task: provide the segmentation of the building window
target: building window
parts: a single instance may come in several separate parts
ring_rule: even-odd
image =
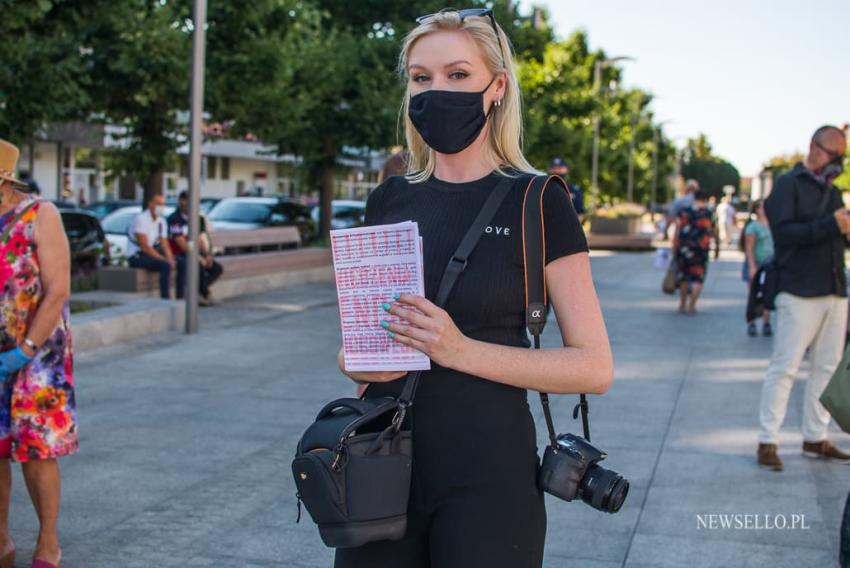
[[[216,167],[217,163],[216,161],[216,157],[210,155],[207,159],[207,179],[216,179]]]
[[[221,180],[229,180],[230,176],[230,157],[221,157]]]

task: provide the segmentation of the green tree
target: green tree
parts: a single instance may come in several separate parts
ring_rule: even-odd
[[[740,188],[740,174],[733,164],[714,154],[712,147],[707,138],[704,134],[700,134],[696,137],[688,140],[684,153],[682,163],[682,175],[686,178],[693,178],[699,182],[701,189],[718,198],[723,196],[723,188],[728,185],[734,186],[736,193]]]
[[[585,32],[575,32],[565,40],[548,44],[540,58],[531,58],[521,62],[520,75],[525,107],[525,153],[538,168],[545,169],[550,159],[559,155],[569,162],[571,180],[586,188],[590,187],[594,116],[598,113],[600,121],[599,177],[600,197],[603,202],[621,201],[626,195],[632,114],[636,112],[634,161],[635,171],[635,200],[641,202],[648,200],[651,194],[654,117],[649,110],[652,98],[649,94],[637,89],[627,90],[611,89],[609,85],[618,83],[623,71],[617,66],[604,67],[600,92],[593,83],[594,67],[597,60],[606,58],[604,52],[590,52]],[[673,167],[674,148],[662,135],[658,142],[658,170],[659,196],[665,195],[664,182]]]
[[[0,34],[4,38],[0,45],[0,135],[19,144],[28,143],[37,131],[52,122],[82,117],[89,100],[85,87],[86,72],[85,50],[81,50],[80,38],[90,23],[98,18],[107,5],[102,0],[35,0],[28,2],[12,0],[0,0]]]
[[[188,2],[170,2],[155,0],[127,0],[113,3],[100,18],[92,22],[85,45],[90,52],[90,91],[93,101],[93,119],[122,128],[115,135],[119,145],[108,154],[108,168],[116,175],[126,175],[143,183],[145,203],[153,193],[162,193],[162,173],[174,166],[176,148],[185,140],[185,124],[181,124],[178,113],[188,108],[191,26]]]
[[[444,2],[431,0],[400,2],[392,0],[373,0],[354,3],[341,0],[316,0],[301,3],[286,13],[297,18],[297,41],[260,45],[257,50],[264,62],[241,62],[256,70],[264,83],[257,86],[260,96],[251,95],[249,103],[240,102],[237,97],[213,98],[216,117],[223,119],[234,118],[236,132],[253,132],[265,141],[276,145],[280,152],[292,152],[301,157],[309,182],[320,190],[321,222],[320,233],[325,236],[330,226],[329,216],[338,156],[362,156],[371,149],[385,148],[403,142],[398,114],[404,86],[396,73],[402,37],[415,25],[415,18],[444,8]],[[494,12],[519,49],[526,53],[538,52],[542,37],[551,38],[550,30],[537,30],[528,19],[521,18],[517,8],[505,0],[491,3],[476,0],[473,5],[493,5]],[[284,18],[262,20],[269,27],[289,25]],[[222,58],[222,70],[228,55],[210,56]],[[214,91],[233,92],[232,88]]]

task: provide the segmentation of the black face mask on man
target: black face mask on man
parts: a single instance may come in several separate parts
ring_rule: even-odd
[[[819,172],[816,173],[816,176],[820,182],[826,185],[831,185],[834,180],[842,174],[844,169],[842,156],[838,156],[821,168]]]
[[[467,148],[479,135],[493,109],[484,114],[484,94],[495,81],[495,75],[485,89],[479,92],[467,92],[436,90],[429,90],[410,97],[408,115],[414,126],[427,145],[437,152],[444,154],[455,154]]]

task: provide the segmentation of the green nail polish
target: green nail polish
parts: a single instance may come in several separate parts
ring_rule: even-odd
[[[381,321],[380,324],[383,328],[388,329],[389,327],[389,323],[385,321]]]
[[[388,332],[388,336],[391,338],[394,338],[395,336],[396,335],[392,332]]]
[[[397,292],[393,294],[393,298],[396,300],[399,300],[400,298],[400,293],[397,293]]]
[[[391,308],[391,305],[388,303],[384,303],[383,302],[382,307],[385,311],[389,312]]]

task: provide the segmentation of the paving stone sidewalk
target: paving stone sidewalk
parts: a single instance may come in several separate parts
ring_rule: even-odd
[[[193,337],[171,334],[83,354],[76,362],[82,451],[62,461],[64,498],[61,526],[66,568],[265,567],[307,568],[332,566],[332,553],[323,547],[310,520],[295,525],[295,491],[288,468],[296,440],[324,401],[351,393],[351,385],[337,373],[334,356],[340,340],[333,287],[324,285],[240,298],[201,312],[202,334]],[[802,458],[799,428],[803,380],[794,386],[780,449],[787,468],[783,473],[760,471],[755,465],[758,399],[770,349],[770,339],[746,337],[743,319],[744,287],[740,280],[740,258],[732,251],[711,266],[700,314],[694,317],[677,314],[675,300],[660,293],[661,274],[653,269],[651,254],[600,254],[592,262],[615,355],[617,380],[608,395],[590,398],[593,441],[611,455],[604,465],[625,474],[633,485],[624,509],[616,515],[601,514],[580,503],[548,501],[547,568],[682,567],[835,567],[841,511],[850,486],[850,468]],[[716,514],[805,515],[806,530],[711,530],[699,524],[700,515]],[[30,554],[38,527],[20,476],[16,473],[12,504],[12,533],[19,547],[19,567]],[[570,415],[576,397],[559,396],[554,398],[558,428],[581,432]],[[545,428],[536,397],[530,396],[542,447]],[[550,325],[544,345],[558,345],[556,325]],[[835,439],[850,448],[850,437],[835,430]]]

